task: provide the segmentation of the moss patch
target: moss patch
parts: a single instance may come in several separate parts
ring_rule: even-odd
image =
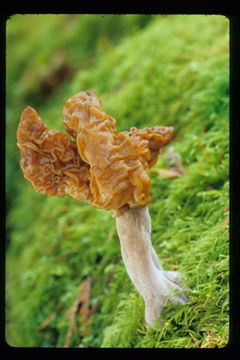
[[[11,346],[40,347],[98,347],[131,347],[166,348],[223,347],[228,343],[229,307],[229,227],[227,222],[229,197],[229,22],[224,16],[180,15],[161,16],[127,15],[16,15],[7,21],[7,208],[7,312],[6,339]],[[109,212],[78,202],[71,198],[58,199],[45,196],[34,192],[31,184],[24,179],[18,165],[19,152],[16,146],[16,131],[20,114],[26,105],[34,106],[48,126],[63,129],[61,114],[65,101],[75,93],[87,89],[94,90],[102,100],[104,110],[117,119],[119,131],[134,126],[173,125],[178,134],[172,145],[181,157],[185,175],[175,178],[165,178],[160,174],[151,172],[151,192],[153,201],[149,208],[152,220],[152,242],[166,270],[178,269],[184,276],[189,292],[189,302],[183,306],[172,306],[164,309],[160,326],[146,328],[144,324],[144,303],[128,277],[123,264],[114,220]],[[65,67],[74,70],[70,78],[61,77],[46,97],[42,92],[43,71],[56,72],[53,59],[63,55]],[[90,314],[87,322],[83,322],[78,313],[81,303],[73,310],[79,295],[79,286],[89,275],[91,279],[91,294],[88,306]],[[167,148],[154,167],[168,169]]]

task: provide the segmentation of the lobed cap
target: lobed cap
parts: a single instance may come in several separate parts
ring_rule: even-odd
[[[119,216],[129,208],[136,208],[145,206],[151,201],[150,190],[150,179],[147,172],[157,161],[161,149],[173,139],[175,132],[172,127],[157,126],[149,128],[139,129],[132,127],[129,131],[117,132],[117,123],[115,119],[103,111],[100,100],[93,91],[85,91],[77,94],[70,98],[66,103],[63,110],[63,121],[66,132],[48,129],[34,109],[28,106],[22,113],[17,132],[17,144],[21,151],[20,166],[26,179],[32,183],[36,191],[49,195],[62,197],[68,194],[78,200],[87,202],[97,207],[112,211],[114,217]]]

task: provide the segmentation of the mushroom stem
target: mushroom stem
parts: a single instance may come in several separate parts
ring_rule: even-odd
[[[136,288],[143,298],[145,303],[145,320],[147,324],[154,325],[156,321],[159,317],[166,302],[169,304],[186,303],[187,299],[178,285],[181,281],[181,276],[175,271],[164,271],[160,263],[160,261],[151,243],[151,220],[147,206],[142,208],[130,209],[122,215],[116,218],[116,226],[121,245],[121,250],[124,263],[129,276]]]

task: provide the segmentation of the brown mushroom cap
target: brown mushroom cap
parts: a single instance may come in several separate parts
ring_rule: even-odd
[[[83,200],[103,209],[112,210],[114,216],[119,216],[130,207],[134,208],[146,206],[151,201],[150,190],[150,181],[147,170],[154,165],[158,158],[161,149],[171,141],[175,134],[173,127],[157,126],[140,130],[134,127],[127,131],[118,133],[115,119],[103,111],[100,100],[93,91],[79,92],[67,101],[63,110],[63,120],[67,133],[48,129],[44,124],[34,109],[28,107],[23,111],[18,128],[17,135],[18,145],[21,150],[21,158],[20,165],[26,178],[31,181],[36,191],[46,194],[63,197],[68,194],[78,200]],[[71,141],[70,134],[74,137],[75,141]]]
[[[82,161],[77,151],[76,142],[71,140],[69,134],[55,130],[50,130],[46,127],[41,119],[33,108],[27,107],[22,113],[17,132],[18,146],[21,150],[21,155],[20,166],[23,171],[25,178],[31,181],[36,191],[49,195],[63,197],[68,194],[80,200],[84,200],[88,199],[90,193],[89,188],[90,177],[89,170],[89,166]]]

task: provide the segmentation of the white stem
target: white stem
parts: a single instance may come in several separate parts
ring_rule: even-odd
[[[177,295],[175,290],[179,289],[177,285],[180,281],[179,274],[173,271],[164,271],[161,265],[158,257],[151,243],[151,222],[148,207],[136,209],[130,209],[122,215],[116,218],[116,224],[121,246],[122,255],[125,266],[130,278],[138,291],[144,299],[145,303],[145,319],[147,324],[154,324],[156,320],[160,315],[163,308],[171,292],[175,295],[170,299],[170,303],[186,303],[186,298],[183,294]]]

